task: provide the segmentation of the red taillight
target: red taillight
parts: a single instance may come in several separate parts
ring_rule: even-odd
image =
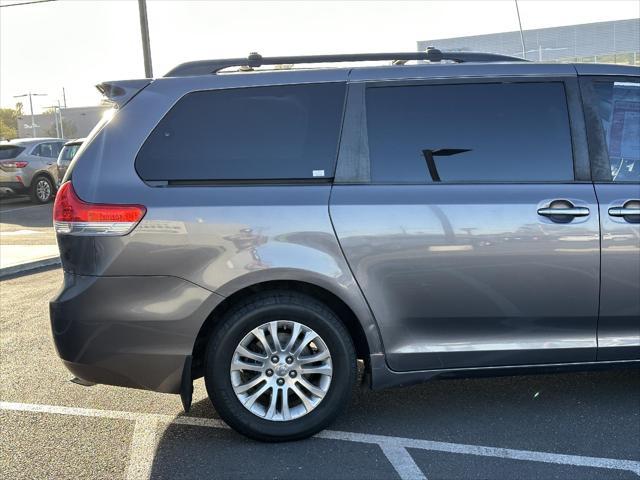
[[[25,161],[19,161],[10,160],[6,161],[0,162],[1,167],[12,168],[23,168],[27,166],[29,162]]]
[[[56,196],[53,212],[54,227],[57,233],[83,235],[123,235],[129,233],[143,217],[146,212],[146,207],[139,205],[104,204],[87,203],[81,200],[74,191],[72,183],[68,181],[61,186]]]

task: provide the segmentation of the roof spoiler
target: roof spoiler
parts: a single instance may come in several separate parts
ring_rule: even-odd
[[[105,102],[110,104],[117,108],[121,108],[138,93],[152,82],[152,79],[139,79],[135,80],[109,81],[96,85],[96,87],[103,96]]]

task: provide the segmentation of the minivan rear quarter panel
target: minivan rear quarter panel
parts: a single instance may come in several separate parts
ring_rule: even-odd
[[[59,240],[64,269],[72,274],[108,277],[136,276],[141,283],[152,276],[175,276],[223,296],[230,295],[247,286],[274,280],[289,280],[305,282],[324,288],[345,302],[359,319],[368,341],[371,353],[380,353],[382,349],[377,327],[341,253],[328,213],[331,182],[304,184],[241,184],[214,185],[208,184],[171,186],[145,183],[135,171],[134,160],[147,136],[178,99],[189,92],[220,88],[232,88],[293,83],[346,81],[347,70],[268,73],[156,80],[142,91],[113,118],[79,154],[71,175],[78,196],[83,200],[98,203],[128,203],[145,205],[146,216],[131,234],[120,237],[85,238],[60,235]]]

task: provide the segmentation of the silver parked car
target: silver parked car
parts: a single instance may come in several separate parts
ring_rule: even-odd
[[[60,357],[75,377],[92,382],[180,394],[185,408],[190,406],[193,380],[202,376],[217,413],[236,430],[260,440],[277,441],[308,437],[328,425],[348,402],[357,377],[357,359],[363,360],[366,381],[373,389],[405,385],[436,378],[640,365],[640,80],[638,67],[585,64],[541,64],[498,55],[432,50],[416,53],[231,59],[193,62],[178,66],[163,78],[104,83],[98,88],[120,107],[89,136],[68,170],[54,206],[54,222],[64,270],[64,285],[50,306],[53,337]],[[395,59],[394,65],[260,71],[263,65]],[[410,59],[428,62],[405,66]]]
[[[28,138],[26,139],[18,139],[0,143],[0,193],[6,195],[29,195],[34,203],[47,203],[55,197],[58,174],[56,160],[66,140],[54,138]]]
[[[79,139],[71,140],[65,143],[57,159],[57,174],[58,184],[61,183],[68,168],[72,160],[81,146],[84,141],[84,137]]]

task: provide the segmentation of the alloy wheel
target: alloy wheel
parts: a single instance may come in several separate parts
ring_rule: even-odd
[[[51,184],[45,179],[38,179],[36,186],[36,194],[38,199],[42,202],[46,202],[50,199],[52,191]]]
[[[252,413],[267,420],[274,421],[289,421],[306,415],[318,406],[329,390],[333,371],[331,355],[327,346],[321,337],[312,329],[298,322],[286,320],[278,320],[262,324],[250,332],[240,341],[233,354],[230,367],[231,382],[237,398]]]

